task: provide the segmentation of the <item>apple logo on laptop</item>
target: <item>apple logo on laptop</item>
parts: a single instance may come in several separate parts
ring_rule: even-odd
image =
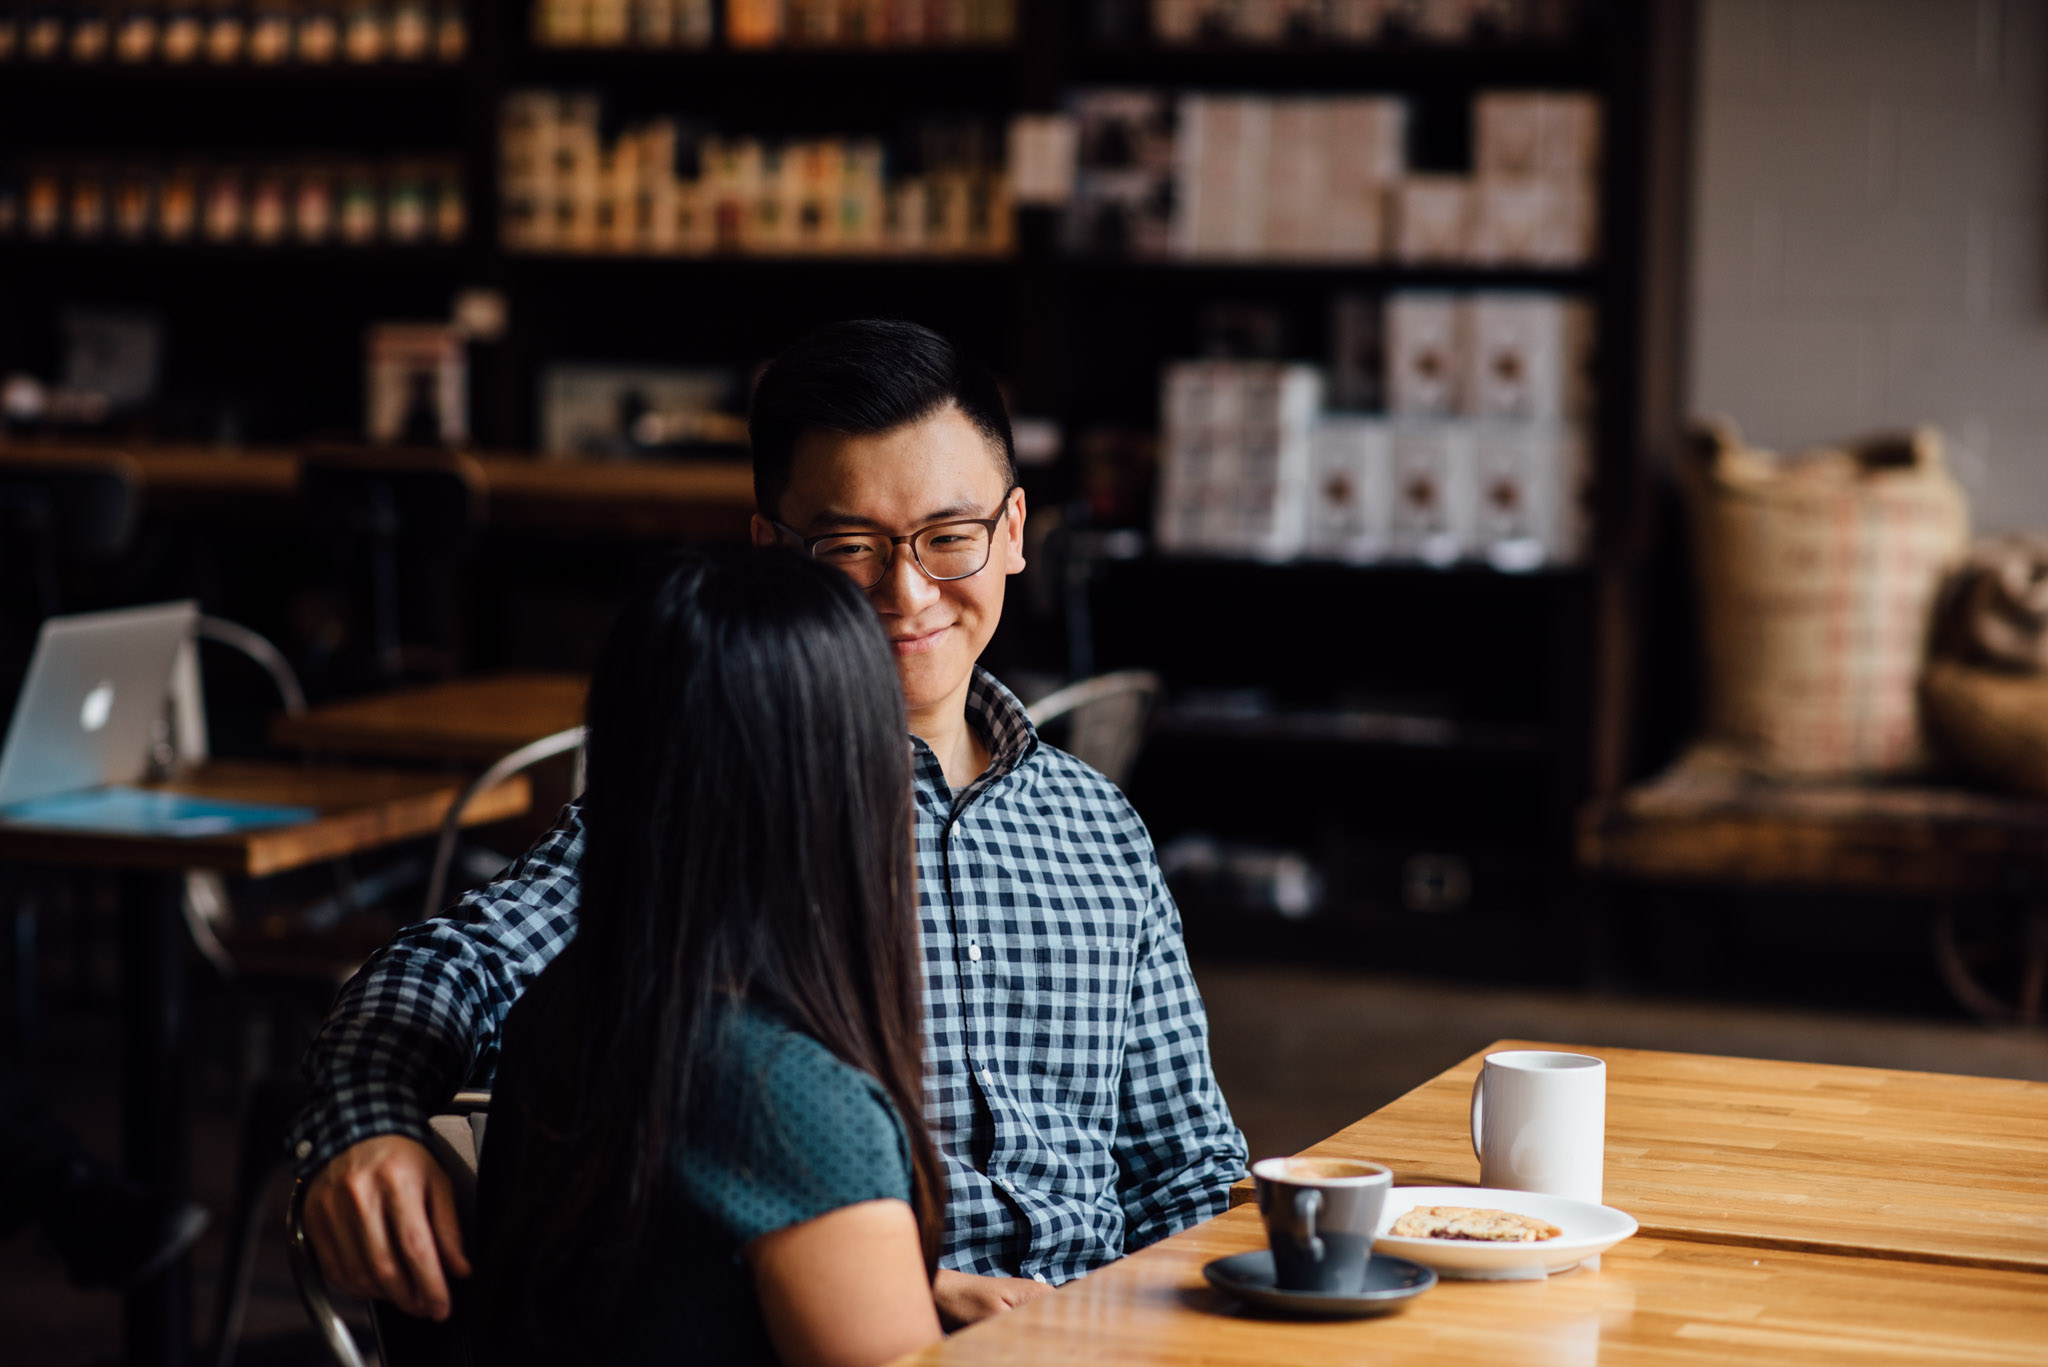
[[[114,688],[111,681],[103,681],[86,694],[80,713],[80,724],[87,733],[96,732],[103,728],[109,719],[114,699]]]

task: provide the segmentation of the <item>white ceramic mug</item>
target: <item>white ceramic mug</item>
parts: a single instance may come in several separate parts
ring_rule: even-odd
[[[1473,1148],[1481,1164],[1481,1186],[1535,1192],[1602,1204],[1603,1189],[1606,1068],[1603,1060],[1585,1055],[1542,1051],[1507,1051],[1488,1055],[1472,1091],[1470,1125]]]

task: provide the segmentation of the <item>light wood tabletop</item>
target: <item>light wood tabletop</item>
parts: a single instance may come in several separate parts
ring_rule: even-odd
[[[1591,1054],[1608,1061],[1605,1202],[1635,1216],[1646,1234],[1774,1248],[1833,1252],[2048,1273],[2048,1083],[1521,1041],[1500,1041],[1306,1152],[1383,1161],[1403,1184],[1474,1184],[1480,1172],[1468,1138],[1470,1092],[1485,1054],[1504,1049],[1550,1049]]]
[[[1640,1234],[1608,1250],[1598,1271],[1581,1268],[1537,1282],[1440,1282],[1393,1316],[1349,1321],[1295,1321],[1259,1316],[1206,1284],[1200,1270],[1208,1260],[1265,1246],[1256,1210],[1242,1206],[903,1360],[919,1367],[1009,1367],[1013,1364],[1167,1364],[1208,1367],[1369,1363],[1376,1367],[1618,1367],[1696,1367],[1738,1361],[1749,1367],[1868,1367],[1869,1363],[2040,1364],[2048,1361],[2048,1283],[2034,1274],[1660,1239]]]
[[[271,725],[271,742],[284,747],[329,753],[488,764],[523,745],[582,723],[588,680],[582,675],[508,672],[403,688],[371,696],[315,706],[299,717],[277,717]]]
[[[262,762],[219,761],[169,780],[141,786],[212,799],[309,807],[317,813],[311,821],[217,835],[180,837],[80,831],[0,820],[0,860],[94,868],[170,872],[198,869],[257,878],[435,833],[464,784],[458,776],[383,772]],[[480,794],[464,813],[464,825],[479,825],[525,814],[532,792],[523,775]]]

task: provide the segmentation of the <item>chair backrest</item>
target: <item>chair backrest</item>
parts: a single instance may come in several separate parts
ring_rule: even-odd
[[[481,466],[470,456],[455,451],[320,446],[304,450],[299,463],[301,491],[308,520],[318,529],[348,537],[382,541],[409,549],[459,550],[483,523],[487,490]]]
[[[5,567],[10,574],[25,568],[33,588],[33,605],[41,615],[53,615],[62,609],[56,573],[66,565],[103,563],[119,557],[131,544],[139,518],[142,482],[139,468],[131,458],[112,451],[84,451],[0,460],[0,547],[13,547],[16,553],[7,558],[25,563]]]
[[[463,1367],[474,1359],[464,1296],[458,1287],[450,1320],[437,1322],[416,1319],[381,1301],[370,1306],[381,1367]],[[491,1096],[487,1091],[462,1091],[429,1122],[428,1146],[452,1180],[465,1241],[471,1241],[479,1155]],[[337,1367],[367,1367],[366,1361],[337,1306],[305,1236],[302,1211],[304,1183],[295,1186],[288,1213],[288,1241],[292,1270],[305,1308]]]
[[[421,919],[431,918],[442,912],[449,872],[459,838],[463,813],[480,794],[545,760],[573,750],[579,752],[573,791],[580,792],[582,785],[581,751],[586,729],[578,725],[539,739],[500,758],[464,790],[443,818],[432,869],[425,890]]]
[[[1054,741],[1120,786],[1127,780],[1141,747],[1153,704],[1163,687],[1158,676],[1150,672],[1133,670],[1102,675],[1066,686],[1032,704],[1027,711],[1037,728],[1065,733]]]

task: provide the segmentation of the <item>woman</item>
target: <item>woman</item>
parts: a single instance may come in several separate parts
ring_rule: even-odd
[[[922,1125],[921,990],[912,866],[909,750],[897,676],[879,623],[850,580],[799,557],[775,553],[728,565],[691,558],[627,612],[608,643],[590,691],[583,897],[578,938],[537,980],[508,1018],[480,1179],[479,1232],[485,1252],[480,1361],[762,1363],[843,1367],[883,1362],[941,1336],[929,1286],[940,1244],[943,1189],[935,1150]]]

